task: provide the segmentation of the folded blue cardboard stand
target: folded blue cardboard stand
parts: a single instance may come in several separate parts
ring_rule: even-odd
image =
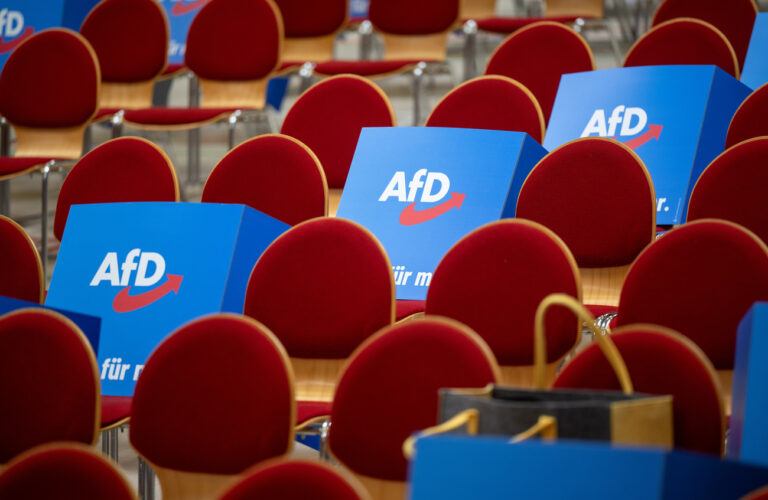
[[[622,68],[564,75],[561,80],[543,145],[549,152],[567,142],[583,137],[598,136],[613,138],[633,149],[645,163],[653,180],[657,201],[657,224],[678,224],[685,221],[688,200],[696,180],[709,163],[724,150],[727,131],[732,116],[737,108],[750,92],[748,87],[715,66],[693,66],[654,66]]]
[[[100,346],[97,354],[104,395],[130,396],[146,359],[160,341],[181,325],[202,315],[219,312],[242,312],[247,282],[254,264],[263,251],[275,238],[288,229],[287,225],[248,207],[240,205],[189,203],[116,203],[73,206],[70,212],[45,305],[102,317]]]
[[[741,77],[741,81],[752,89],[756,89],[766,83],[768,83],[768,13],[762,12],[757,15],[754,25],[750,42]]]
[[[547,152],[528,135],[520,132],[428,127],[363,128],[337,212],[338,216],[356,221],[370,230],[381,242],[389,255],[395,274],[397,299],[423,300],[433,272],[445,253],[461,238],[471,231],[489,222],[514,215],[517,198],[523,181],[534,166]]]

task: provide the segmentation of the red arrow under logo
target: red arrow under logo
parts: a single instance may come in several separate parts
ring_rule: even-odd
[[[22,42],[33,34],[35,30],[33,27],[28,26],[21,35],[11,40],[6,42],[0,40],[0,53],[5,53],[11,51]]]
[[[658,140],[662,130],[664,126],[660,125],[655,125],[651,124],[646,132],[641,135],[623,143],[631,149],[634,150],[638,148],[646,143],[652,139]]]
[[[185,3],[184,0],[178,0],[173,6],[170,13],[174,16],[179,16],[184,15],[195,10],[200,7],[206,4],[210,0],[197,0],[190,3]]]
[[[177,294],[184,276],[167,274],[167,281],[161,285],[153,289],[138,295],[129,295],[130,286],[123,289],[116,295],[113,301],[113,309],[119,313],[131,312],[147,306],[158,300],[167,294],[172,291]]]
[[[451,198],[440,204],[424,210],[416,211],[414,207],[418,204],[415,202],[405,207],[401,213],[399,219],[400,225],[414,225],[429,221],[445,213],[455,206],[457,210],[461,207],[466,194],[451,192]]]

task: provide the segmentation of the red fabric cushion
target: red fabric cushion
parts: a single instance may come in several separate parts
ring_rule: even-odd
[[[682,17],[689,17],[703,20],[711,24],[721,31],[729,40],[735,51],[741,68],[744,62],[748,48],[753,26],[757,13],[757,9],[754,0],[730,0],[726,2],[719,0],[665,0],[658,8],[653,19],[654,26],[671,19]]]
[[[28,38],[11,53],[0,74],[0,113],[12,124],[30,127],[71,127],[86,123],[96,112],[100,75],[98,63],[95,54],[81,35],[65,29],[47,29]],[[50,75],[67,75],[67,78],[57,78]]]
[[[356,75],[368,77],[374,77],[384,75],[402,70],[405,71],[405,67],[416,65],[423,60],[341,60],[321,62],[315,66],[314,73],[316,74],[329,76],[350,73]]]
[[[673,396],[674,447],[694,451],[719,455],[722,449],[724,436],[724,422],[721,397],[715,373],[710,363],[696,347],[687,343],[684,338],[651,327],[646,328],[641,325],[634,325],[616,332],[611,337],[627,366],[635,391],[642,393]],[[619,382],[607,360],[597,344],[591,344],[568,363],[554,381],[554,388],[578,388],[620,390]]]
[[[231,314],[221,314],[207,317],[188,323],[163,341],[150,356],[135,387],[132,410],[130,441],[139,453],[158,466],[184,471],[223,474],[239,473],[259,461],[286,453],[293,438],[292,430],[295,411],[292,382],[285,353],[268,330],[256,322]]]
[[[113,465],[93,451],[85,449],[75,448],[70,445],[61,444],[53,448],[40,449],[37,453],[25,455],[6,469],[0,475],[0,498],[9,499],[30,499],[43,500],[47,499],[68,500],[134,500],[135,495],[121,473]]]
[[[266,77],[279,66],[281,45],[283,35],[279,9],[272,2],[265,0],[210,0],[195,16],[188,31],[185,56],[185,64],[200,77],[215,80],[258,80]]]
[[[296,424],[301,424],[311,419],[318,417],[330,415],[331,409],[331,401],[301,401],[297,401],[297,407]]]
[[[75,441],[91,445],[95,441],[97,405],[99,397],[98,375],[94,355],[83,335],[73,323],[57,313],[41,309],[23,309],[0,317],[0,399],[3,403],[4,411],[0,412],[0,463],[4,463],[19,453],[36,445],[56,441]]]
[[[654,189],[648,172],[639,157],[628,148],[610,139],[591,137],[573,141],[551,152],[532,170],[521,189],[517,204],[516,217],[533,220],[546,226],[562,238],[575,257],[579,267],[609,267],[630,264],[643,248],[653,241],[656,211]]]
[[[485,74],[497,74],[510,77],[525,85],[536,97],[542,109],[545,121],[549,119],[561,76],[567,73],[590,71],[595,69],[594,62],[590,48],[577,33],[564,25],[552,22],[542,22],[530,25],[512,34],[495,51],[488,63]]]
[[[503,34],[509,34],[514,32],[519,29],[534,23],[545,21],[549,21],[561,23],[568,23],[577,19],[582,16],[555,16],[551,17],[494,17],[476,20],[479,29],[485,31]]]
[[[713,220],[701,220],[673,229],[658,239],[640,254],[628,273],[621,292],[618,310],[617,324],[650,323],[669,327],[692,339],[707,355],[717,369],[733,369],[737,325],[754,301],[768,300],[768,250],[759,239],[736,224]]]
[[[102,396],[101,401],[101,427],[107,426],[122,420],[126,418],[130,417],[130,413],[132,401],[132,397],[116,396]]]
[[[100,108],[95,115],[92,120],[94,121],[98,121],[115,114],[121,109],[117,108]]]
[[[361,500],[365,497],[344,479],[339,472],[326,465],[315,461],[291,460],[289,461],[273,461],[256,467],[246,473],[246,477],[240,481],[223,495],[220,500],[250,500],[254,499],[265,500]]]
[[[130,110],[125,110],[124,119],[126,122],[144,125],[192,125],[223,118],[238,108],[181,108],[159,107]]]
[[[533,329],[535,312],[539,304],[547,295],[558,292],[580,297],[575,264],[569,251],[556,236],[544,227],[529,221],[507,219],[480,227],[455,244],[442,259],[434,273],[427,294],[426,313],[446,316],[456,319],[472,328],[489,344],[501,365],[530,365],[533,361]],[[567,353],[577,340],[579,324],[567,310],[559,308],[548,313],[546,325],[548,361],[555,361]]]
[[[421,0],[417,3],[410,0],[371,0],[369,5],[368,16],[374,27],[382,32],[403,35],[413,35],[437,33],[450,29],[458,20],[459,12],[459,0]]]
[[[103,82],[133,82],[153,79],[162,72],[166,64],[169,39],[169,27],[163,8],[154,0],[104,0],[94,7],[83,22],[80,32],[92,45],[99,59]],[[141,35],[137,36],[139,26]]]
[[[396,320],[400,320],[405,318],[415,313],[424,312],[426,304],[426,301],[420,300],[396,300],[396,311],[395,316]]]
[[[663,65],[715,65],[737,78],[739,74],[738,62],[727,38],[710,24],[694,19],[678,19],[663,23],[653,28],[639,39],[635,43],[627,54],[623,67]]]
[[[168,157],[155,145],[144,139],[133,137],[125,137],[108,141],[86,154],[71,170],[62,185],[58,199],[53,229],[55,237],[61,241],[71,205],[78,204],[116,202],[165,201],[178,201],[178,186],[175,173]]]
[[[347,0],[335,0],[319,2],[307,2],[303,0],[274,0],[281,12],[286,38],[292,38],[313,37],[331,34],[341,29],[346,21],[347,11]]]
[[[43,285],[41,261],[36,247],[24,229],[11,219],[0,215],[0,277],[0,296],[5,296],[36,303],[41,303]]]
[[[526,132],[539,143],[543,142],[544,130],[544,122],[541,110],[533,94],[521,85],[511,79],[499,76],[483,76],[466,82],[449,92],[436,106],[426,121],[426,126],[502,130]]]
[[[596,304],[586,304],[584,305],[591,314],[596,318],[604,314],[618,311],[617,310],[617,306],[602,305]]]
[[[357,352],[342,374],[334,397],[329,442],[333,454],[348,467],[358,473],[381,479],[405,481],[407,462],[402,453],[402,443],[410,434],[436,424],[438,412],[438,390],[442,388],[463,387],[482,387],[496,380],[495,364],[485,345],[462,325],[442,319],[426,319],[402,323],[383,331]]]
[[[329,188],[343,188],[362,127],[383,127],[395,125],[395,116],[388,99],[380,88],[366,79],[351,75],[341,75],[321,81],[302,94],[287,113],[281,128],[281,133],[294,137],[308,146],[318,157],[324,169]]]
[[[215,167],[207,180],[202,193],[202,201],[214,203],[238,203],[247,205],[291,225],[326,214],[326,184],[322,168],[314,154],[305,146],[293,138],[279,135],[266,135],[246,141],[229,152]]]
[[[336,218],[317,218],[298,225],[283,234],[270,245],[257,262],[249,280],[243,312],[267,325],[276,334],[291,356],[307,358],[346,358],[364,339],[393,321],[394,307],[394,284],[390,263],[380,243],[366,229],[348,220]]]
[[[763,136],[768,136],[768,120],[764,119],[768,112],[768,84],[764,84],[749,95],[736,111],[729,126],[726,142],[726,148],[729,148],[745,140],[756,137]]]
[[[728,150],[713,161],[704,171],[696,183],[690,199],[687,220],[691,221],[704,218],[714,218],[723,219],[738,223],[752,231],[764,241],[768,243],[768,198],[764,192],[768,183],[768,137],[762,137],[740,144]]]
[[[45,164],[54,159],[55,158],[43,157],[0,157],[0,176],[19,174],[24,172],[33,167],[42,168]]]

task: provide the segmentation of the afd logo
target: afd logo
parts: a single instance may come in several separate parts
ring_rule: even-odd
[[[609,137],[615,139],[619,137],[634,137],[622,143],[635,150],[653,139],[659,140],[663,126],[651,124],[646,128],[648,120],[646,111],[638,107],[627,107],[620,105],[613,109],[606,120],[606,109],[596,109],[582,133],[580,137],[587,137],[593,134],[603,137]]]
[[[2,36],[2,40],[0,40],[0,54],[7,53],[11,51],[23,41],[34,33],[35,29],[32,27],[25,27],[24,18],[23,14],[19,11],[10,10],[4,7],[0,12],[0,36]]]
[[[404,171],[397,171],[379,198],[378,202],[385,202],[392,198],[396,198],[398,202],[404,202],[409,203],[400,214],[399,221],[401,225],[416,225],[432,220],[444,214],[453,208],[460,209],[466,194],[451,192],[448,200],[442,201],[449,194],[450,180],[446,174],[439,172],[428,172],[426,168],[416,171],[411,180],[407,183]],[[416,206],[419,202],[433,205],[416,211]],[[416,202],[416,196],[421,192],[420,201]]]
[[[194,11],[208,3],[211,0],[179,0],[175,3],[174,3],[171,9],[171,15],[176,16],[182,16]]]
[[[167,280],[162,284],[150,290],[134,295],[129,294],[132,287],[129,284],[134,271],[136,271],[133,287],[150,287],[159,282],[165,272],[166,265],[164,259],[160,254],[153,252],[143,252],[137,248],[129,251],[121,265],[118,261],[117,252],[108,252],[90,283],[90,286],[99,286],[102,281],[107,281],[113,287],[123,287],[114,298],[113,305],[114,312],[123,313],[134,311],[147,306],[157,301],[172,291],[177,295],[183,276],[167,274]],[[154,267],[151,275],[147,275],[151,263]]]

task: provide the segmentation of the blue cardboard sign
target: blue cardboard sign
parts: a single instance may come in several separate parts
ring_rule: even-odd
[[[700,174],[713,159],[724,150],[727,130],[732,115],[751,90],[716,66],[645,66],[569,74],[562,77],[543,145],[550,151],[563,144],[580,137],[597,136],[614,138],[635,150],[648,168],[654,184],[657,201],[657,224],[678,224],[685,221],[690,193]]]
[[[566,498],[572,500],[667,500],[688,499],[737,500],[747,493],[768,483],[768,469],[698,454],[649,448],[614,447],[604,443],[559,440],[553,443],[534,441],[512,444],[501,438],[440,436],[418,439],[415,458],[410,467],[411,500],[462,500],[472,498],[510,498],[521,499]]]
[[[729,435],[727,443],[727,456],[734,459],[768,466],[768,435],[765,422],[768,411],[768,365],[764,362],[768,354],[768,302],[754,303],[738,327],[732,393],[732,409]]]
[[[758,13],[755,21],[750,42],[741,77],[742,82],[754,90],[768,82],[768,12]]]
[[[156,202],[77,205],[71,208],[45,305],[102,317],[101,341],[97,355],[102,382],[102,393],[106,395],[130,396],[146,359],[156,345],[176,328],[201,315],[218,312],[242,312],[247,281],[254,264],[265,248],[290,226],[243,205]]]
[[[463,236],[486,223],[505,217],[513,217],[519,191],[526,176],[546,151],[528,135],[520,132],[430,127],[363,128],[336,215],[358,222],[370,230],[381,242],[389,255],[394,271],[397,299],[424,300],[433,271],[445,253]]]
[[[189,28],[193,19],[200,8],[211,0],[155,0],[165,8],[167,17],[169,21],[170,32],[170,36],[168,52],[168,59],[169,63],[183,63],[186,45],[186,39]]]
[[[101,321],[99,317],[83,314],[61,309],[46,307],[38,303],[26,301],[4,296],[0,296],[0,316],[7,313],[18,309],[29,308],[39,308],[51,310],[61,314],[73,321],[82,331],[85,336],[88,340],[94,352],[97,353],[99,345]]]

